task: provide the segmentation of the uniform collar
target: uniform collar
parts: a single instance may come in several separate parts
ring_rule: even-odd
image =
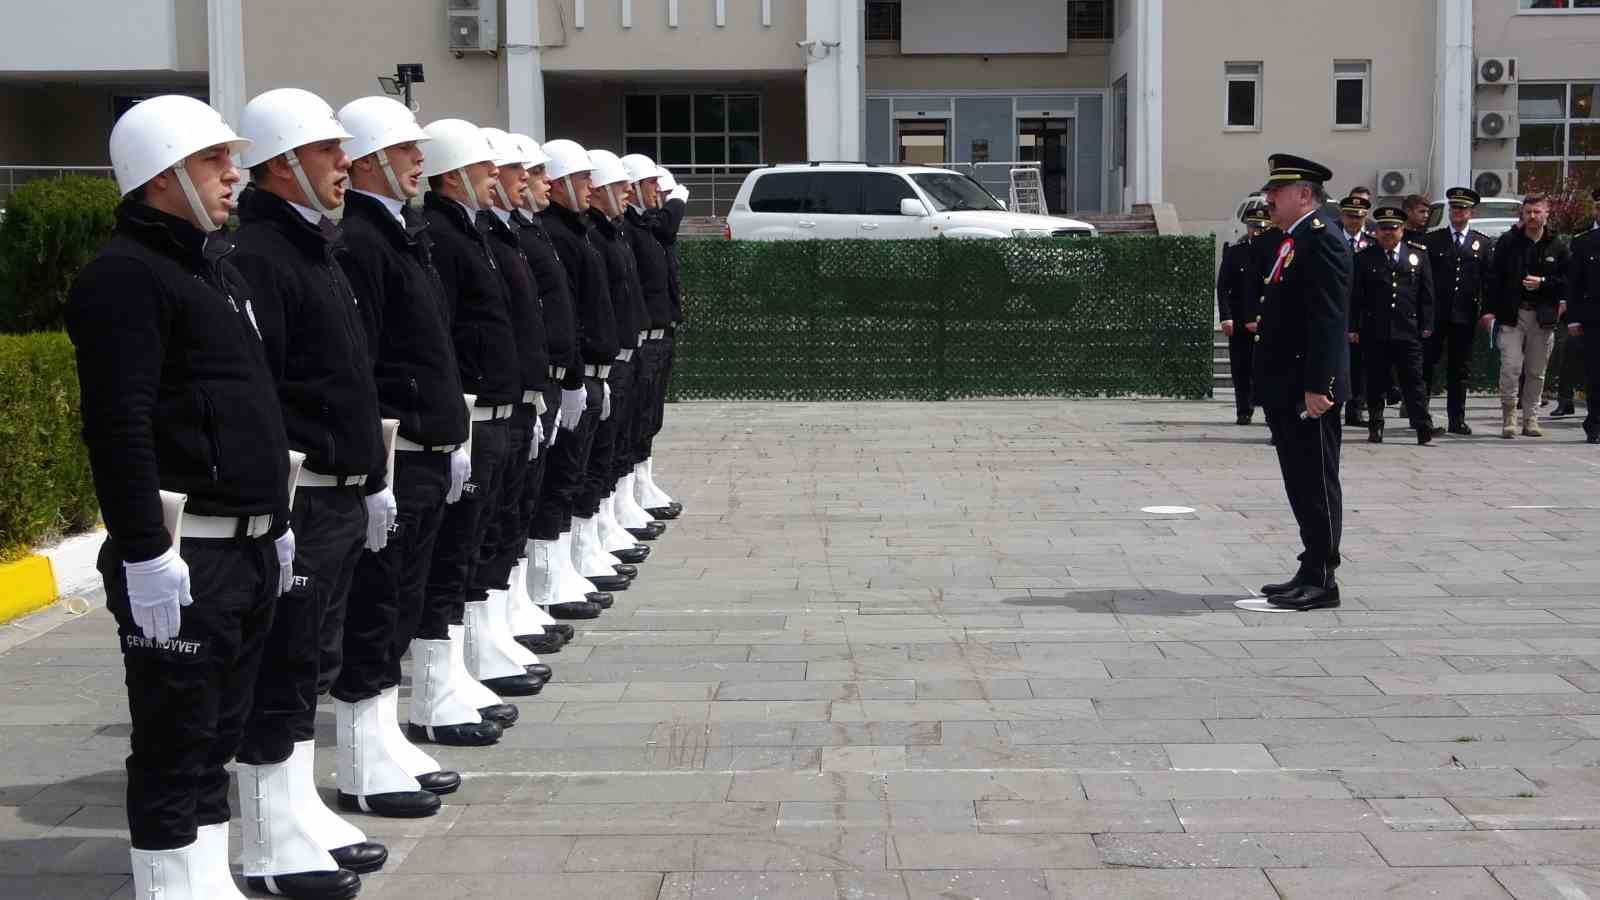
[[[220,232],[206,233],[189,221],[166,213],[137,200],[123,200],[116,209],[117,230],[125,233],[154,250],[203,270],[206,264],[221,258],[233,250],[233,246]]]
[[[1313,208],[1304,214],[1298,219],[1293,224],[1285,233],[1292,235],[1294,231],[1309,218],[1319,212],[1319,207],[1313,206]]]
[[[406,226],[403,211],[405,203],[388,196],[374,193],[359,189],[352,189],[353,193],[371,198],[381,203],[383,207],[402,227]]]

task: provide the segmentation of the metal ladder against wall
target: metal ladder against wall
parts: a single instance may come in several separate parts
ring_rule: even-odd
[[[1041,170],[1036,166],[1009,169],[1009,206],[1012,211],[1040,215],[1049,215],[1042,182]]]

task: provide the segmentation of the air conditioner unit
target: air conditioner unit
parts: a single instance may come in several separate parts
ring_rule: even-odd
[[[447,0],[448,49],[458,56],[468,53],[484,52],[493,54],[498,52],[498,36],[499,0]]]
[[[1515,169],[1505,170],[1485,170],[1473,170],[1472,177],[1473,190],[1484,197],[1509,196],[1515,195],[1517,188],[1517,173]]]
[[[1505,140],[1519,137],[1519,118],[1516,112],[1496,110],[1485,110],[1475,113],[1474,137],[1478,139],[1489,140]]]
[[[1484,57],[1477,60],[1477,72],[1476,83],[1481,86],[1505,86],[1517,83],[1517,59],[1513,57]]]
[[[1420,181],[1418,170],[1385,167],[1378,170],[1376,179],[1377,193],[1380,197],[1399,197],[1417,192]]]

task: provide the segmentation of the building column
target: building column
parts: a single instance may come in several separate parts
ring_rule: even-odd
[[[813,160],[863,160],[862,136],[863,126],[864,7],[861,0],[806,0],[806,40],[813,43],[798,50],[806,59],[807,156]]]
[[[1134,168],[1132,175],[1133,198],[1135,203],[1158,203],[1163,201],[1164,143],[1164,0],[1136,0],[1133,27],[1135,31],[1135,76],[1130,87],[1132,109],[1129,114],[1138,121],[1129,125],[1136,144],[1130,151]]]
[[[542,144],[545,139],[545,105],[538,2],[529,1],[506,4],[506,49],[505,72],[509,132],[529,135]]]
[[[207,0],[209,102],[232,126],[237,126],[246,98],[242,0]]]
[[[1440,1],[1436,5],[1435,55],[1436,59],[1434,120],[1435,146],[1428,186],[1429,191],[1436,200],[1449,187],[1471,185],[1475,75],[1472,4]]]

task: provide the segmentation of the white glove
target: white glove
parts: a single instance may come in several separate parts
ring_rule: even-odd
[[[462,495],[465,485],[470,478],[471,470],[471,456],[465,446],[453,450],[450,456],[451,484],[445,499],[447,504],[455,504]]]
[[[123,562],[131,615],[147,639],[163,643],[176,637],[180,628],[180,607],[192,604],[190,572],[174,545],[159,556],[149,560],[133,563]]]
[[[689,199],[690,195],[689,189],[685,186],[680,184],[668,194],[668,200],[680,200],[686,203]]]
[[[532,426],[532,434],[527,460],[531,461],[537,458],[539,453],[540,448],[545,438],[541,419],[537,415],[533,417]]]
[[[286,529],[283,535],[275,541],[275,547],[279,568],[279,596],[288,593],[292,586],[294,577],[293,566],[295,555],[295,540],[292,529]]]
[[[383,550],[387,544],[389,531],[395,521],[397,514],[397,504],[391,489],[387,487],[378,492],[364,497],[368,518],[366,537],[366,549],[375,552]]]
[[[609,383],[602,381],[603,392],[601,416],[601,420],[605,421],[609,419],[611,415],[611,393]]]
[[[587,400],[587,394],[584,388],[573,390],[561,389],[561,401],[557,419],[558,428],[562,428],[574,432],[579,425]]]

